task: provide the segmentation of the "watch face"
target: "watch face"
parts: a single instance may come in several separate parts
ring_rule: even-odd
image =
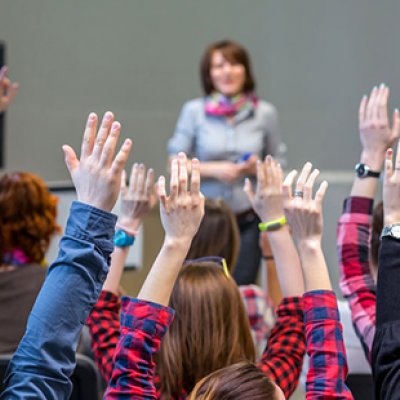
[[[361,164],[361,163],[356,165],[356,170],[357,174],[359,177],[363,177],[366,176],[367,172],[368,172],[365,164]]]
[[[400,225],[395,225],[397,226],[393,226],[391,230],[392,236],[398,239],[400,238]]]

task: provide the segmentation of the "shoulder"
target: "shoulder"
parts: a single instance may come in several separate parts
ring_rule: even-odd
[[[279,113],[278,112],[276,108],[273,104],[261,99],[260,98],[257,104],[257,112],[263,115],[270,116],[275,116]]]
[[[183,105],[182,110],[188,112],[188,113],[192,113],[203,112],[204,108],[204,98],[196,98],[188,101]]]

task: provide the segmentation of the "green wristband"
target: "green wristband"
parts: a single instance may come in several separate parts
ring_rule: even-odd
[[[281,218],[267,222],[262,222],[258,224],[259,230],[262,232],[269,231],[273,231],[278,229],[285,225],[287,221],[285,216],[281,217]]]

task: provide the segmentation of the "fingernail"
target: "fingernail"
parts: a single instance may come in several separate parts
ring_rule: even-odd
[[[124,143],[124,147],[125,146],[131,145],[132,141],[129,139],[125,139]]]
[[[396,112],[394,113],[399,113],[399,109],[397,108],[396,107],[394,111]]]
[[[111,120],[113,116],[112,112],[108,111],[107,113],[106,111],[105,118],[107,121]]]
[[[382,82],[380,85],[380,88],[384,88],[385,86],[384,82],[383,84]]]
[[[119,130],[121,128],[121,124],[118,122],[114,122],[112,126],[112,130],[115,131]]]

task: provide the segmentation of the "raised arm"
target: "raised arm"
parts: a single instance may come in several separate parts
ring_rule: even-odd
[[[347,362],[336,298],[332,290],[327,268],[321,245],[323,227],[322,212],[322,203],[327,187],[327,181],[322,182],[313,199],[313,188],[319,173],[318,169],[311,172],[312,168],[311,163],[306,163],[296,183],[294,197],[292,193],[292,184],[298,172],[292,171],[286,178],[283,185],[285,212],[299,251],[303,273],[306,292],[303,297],[304,301],[304,315],[306,330],[307,352],[310,357],[310,367],[307,375],[306,399],[352,399],[351,393],[345,384],[347,372]]]
[[[11,82],[8,76],[8,66],[3,66],[0,70],[0,114],[6,111],[10,105],[13,101],[18,92],[19,84],[16,82]]]
[[[376,294],[374,277],[370,270],[376,271],[377,267],[370,258],[370,251],[373,199],[376,191],[378,180],[376,176],[362,176],[357,174],[354,180],[350,197],[345,200],[342,215],[339,220],[337,234],[337,241],[340,271],[340,287],[344,296],[349,302],[352,319],[356,332],[362,343],[369,361],[375,331],[375,312]],[[369,95],[362,98],[359,109],[359,131],[362,150],[359,163],[365,165],[373,171],[380,173],[382,168],[386,150],[400,134],[400,118],[399,113],[396,109],[393,114],[393,124],[391,128],[388,113],[389,88],[382,84],[379,88],[374,87]]]
[[[111,259],[110,269],[99,298],[92,310],[86,323],[88,325],[91,338],[91,346],[95,361],[104,379],[108,382],[112,373],[114,352],[120,336],[120,310],[119,287],[125,264],[131,245],[125,245],[121,244],[115,246]],[[117,222],[116,229],[125,231],[133,240],[144,218],[153,207],[156,201],[156,196],[153,183],[154,173],[152,169],[147,170],[147,176],[145,165],[135,163],[130,174],[129,187],[126,187],[126,178],[124,172],[121,181],[121,213]]]
[[[391,148],[387,152],[383,193],[384,217],[384,228],[382,232],[382,240],[379,258],[379,269],[377,286],[376,323],[376,332],[372,352],[372,363],[375,385],[375,397],[383,400],[398,398],[400,391],[400,313],[399,309],[400,299],[400,260],[399,256],[400,248],[400,143],[399,141],[394,167],[392,162],[393,152]]]
[[[156,391],[153,383],[155,366],[153,356],[159,350],[160,342],[173,318],[173,310],[167,307],[172,290],[193,238],[198,229],[204,214],[204,198],[200,191],[200,182],[199,163],[197,159],[192,160],[190,191],[188,187],[187,160],[185,154],[180,153],[177,160],[172,161],[170,187],[170,193],[168,197],[165,190],[165,178],[161,176],[158,182],[158,192],[160,200],[160,214],[165,233],[164,243],[141,289],[137,299],[124,298],[121,316],[121,337],[118,343],[115,356],[115,367],[105,395],[106,399],[118,399],[122,396],[127,396],[131,399],[156,399]]]
[[[80,161],[76,156],[72,148],[68,146],[63,147],[67,165],[77,192],[78,201],[73,203],[64,236],[60,242],[60,250],[57,259],[50,267],[46,279],[33,308],[28,321],[26,332],[9,366],[5,382],[6,388],[1,398],[68,399],[71,393],[72,385],[69,379],[75,367],[75,352],[81,330],[91,308],[96,301],[106,276],[113,246],[112,241],[116,217],[110,213],[117,199],[122,171],[130,151],[131,141],[127,139],[114,159],[114,155],[120,131],[120,124],[113,121],[113,113],[107,113],[97,134],[97,117],[94,113],[89,116],[84,134]]]
[[[269,376],[279,385],[288,398],[296,388],[301,371],[305,349],[304,325],[302,319],[303,315],[301,297],[304,292],[303,277],[299,258],[284,217],[282,197],[282,170],[279,164],[268,155],[263,162],[257,162],[257,184],[256,193],[253,192],[250,181],[246,179],[245,190],[254,209],[263,223],[259,227],[267,232],[269,241],[275,260],[279,281],[284,299],[277,310],[277,320],[269,338],[268,343],[259,366]]]

